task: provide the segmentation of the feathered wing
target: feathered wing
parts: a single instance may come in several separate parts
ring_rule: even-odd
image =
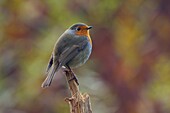
[[[80,51],[84,50],[84,49],[88,42],[86,41],[88,40],[84,40],[84,41],[76,45],[74,45],[70,48],[66,49],[66,51],[62,52],[59,58],[59,61],[61,66],[65,65],[77,55],[78,55]]]
[[[48,63],[48,65],[46,71],[48,73],[53,63],[53,54],[52,54],[50,59]]]
[[[52,81],[55,74],[56,71],[57,73],[58,69],[59,69],[71,59],[78,54],[78,46],[73,46],[69,49],[65,49],[67,50],[65,51],[62,53],[61,53],[60,57],[57,62],[55,61],[57,60],[53,59],[53,65],[52,65],[50,70],[48,70],[47,75],[47,76],[44,82],[43,82],[41,87],[45,88],[50,86]],[[53,58],[55,58],[54,55]]]
[[[49,62],[47,69],[47,76],[45,80],[42,84],[42,87],[45,88],[50,86],[53,78],[55,74],[56,70],[57,72],[59,68],[60,69],[63,65],[65,65],[72,59],[82,50],[84,49],[84,48],[87,44],[88,43],[87,40],[85,40],[80,43],[73,45],[70,47],[65,48],[64,51],[62,51],[60,55],[57,57],[53,55],[52,56],[50,61]]]
[[[51,59],[48,65],[46,72],[47,72],[47,76],[43,83],[42,83],[41,87],[45,88],[50,86],[53,78],[55,74],[55,73],[59,68],[59,62],[54,62],[54,57],[55,56],[51,57]],[[52,63],[51,64],[51,62],[52,62]]]

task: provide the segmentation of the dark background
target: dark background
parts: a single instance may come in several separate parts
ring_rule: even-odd
[[[77,22],[82,22],[94,26],[90,33],[93,41],[93,51],[89,61],[81,67],[74,70],[79,79],[81,91],[86,92],[90,95],[94,113],[170,113],[170,0],[1,0],[0,3],[0,113],[69,113],[69,106],[63,99],[69,96],[68,89],[64,74],[60,71],[50,87],[46,89],[40,88],[41,84],[45,78],[45,70],[56,40],[68,27]]]

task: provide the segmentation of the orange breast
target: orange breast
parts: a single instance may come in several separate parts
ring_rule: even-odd
[[[87,36],[90,43],[91,45],[92,43],[92,41],[90,37],[89,31],[85,29],[83,29],[81,30],[76,32],[76,35],[83,36]]]

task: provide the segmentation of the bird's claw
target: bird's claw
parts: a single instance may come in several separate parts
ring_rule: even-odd
[[[62,68],[65,73],[70,73],[74,76],[72,78],[67,81],[69,82],[73,80],[76,80],[74,81],[78,84],[76,85],[79,85],[78,79],[72,70],[67,68]]]
[[[75,80],[75,81],[77,84],[78,86],[79,84],[78,80],[76,76],[77,75],[73,75],[73,76],[69,81],[69,82],[73,80]]]

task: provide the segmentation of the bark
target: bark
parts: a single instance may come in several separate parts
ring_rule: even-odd
[[[90,98],[88,94],[87,93],[83,94],[79,91],[79,85],[77,84],[75,79],[71,79],[74,77],[74,73],[71,71],[66,71],[66,76],[68,83],[69,88],[71,95],[71,97],[69,98],[64,99],[66,100],[67,103],[68,101],[70,108],[70,113],[92,113]]]

